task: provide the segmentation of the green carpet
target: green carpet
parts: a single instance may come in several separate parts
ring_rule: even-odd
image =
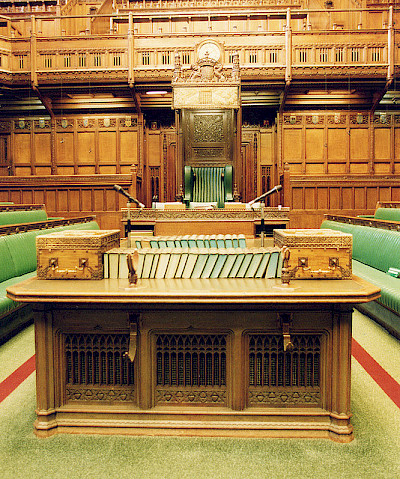
[[[76,435],[58,435],[45,439],[38,439],[33,433],[32,427],[35,417],[35,379],[33,374],[7,398],[0,405],[0,479],[90,478],[147,479],[199,479],[302,478],[363,479],[396,479],[400,477],[400,411],[355,360],[353,360],[352,379],[352,405],[355,440],[348,444],[338,444],[328,440],[249,439],[203,438],[176,438]],[[380,355],[385,341],[389,341],[390,363],[400,365],[400,343],[392,340],[382,329],[374,325],[370,328],[377,335],[373,344],[379,345]],[[33,341],[33,332],[29,330],[16,337],[12,349],[18,348],[19,337],[26,348],[27,336]],[[366,330],[361,321],[370,321],[355,315],[355,329]],[[0,350],[0,362],[8,354],[11,346],[4,345]]]

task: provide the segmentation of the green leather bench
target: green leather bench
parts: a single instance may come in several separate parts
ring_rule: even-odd
[[[30,277],[35,276],[37,267],[36,250],[36,237],[39,235],[44,235],[52,232],[73,229],[90,230],[99,229],[99,225],[94,220],[89,222],[70,224],[66,226],[61,226],[44,230],[36,230],[0,236],[0,259],[1,263],[0,272],[0,341],[1,343],[30,321],[30,307],[13,301],[7,297],[6,292],[7,287],[22,281]]]
[[[381,297],[377,301],[356,307],[368,314],[397,337],[400,337],[400,279],[388,274],[389,269],[400,269],[400,232],[375,227],[363,226],[327,220],[322,223],[321,228],[327,228],[353,234],[353,274],[365,279],[381,288]]]
[[[23,223],[33,222],[46,221],[48,218],[46,211],[43,209],[29,209],[27,210],[12,210],[0,211],[0,225],[13,225]]]

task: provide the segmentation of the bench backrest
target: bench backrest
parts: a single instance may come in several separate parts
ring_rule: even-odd
[[[327,220],[322,223],[321,228],[327,228],[349,233],[353,235],[353,259],[368,265],[384,272],[387,272],[389,268],[400,268],[400,233],[396,231],[392,231],[378,228],[341,223]]]
[[[34,210],[27,210],[5,211],[0,211],[0,225],[10,225],[24,223],[32,222],[45,221],[48,219],[46,211],[43,209],[38,209]]]
[[[374,218],[376,219],[394,221],[400,221],[400,208],[379,208],[375,210]]]

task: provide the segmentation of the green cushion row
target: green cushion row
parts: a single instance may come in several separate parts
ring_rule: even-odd
[[[400,316],[400,279],[390,276],[383,272],[357,261],[353,261],[353,272],[358,276],[376,285],[381,288],[381,296],[377,301],[393,311],[397,312]]]
[[[326,228],[353,234],[353,259],[368,265],[385,273],[391,268],[400,268],[400,233],[395,231],[381,229],[372,227],[355,225],[326,220],[322,223],[321,228]]]
[[[400,221],[400,208],[379,208],[375,211],[374,218],[376,219],[392,221]]]
[[[43,209],[38,209],[36,210],[24,210],[8,211],[4,211],[0,212],[0,225],[14,225],[24,223],[36,222],[45,221],[48,219],[46,211]]]

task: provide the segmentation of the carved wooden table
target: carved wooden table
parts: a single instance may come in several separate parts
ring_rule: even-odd
[[[351,317],[353,304],[377,299],[380,289],[354,276],[352,280],[298,280],[285,287],[277,279],[140,279],[136,287],[129,287],[127,280],[28,280],[8,289],[9,298],[34,304],[35,316],[37,382],[37,418],[34,429],[38,436],[49,436],[55,432],[263,437],[328,437],[345,443],[353,438],[350,408]]]
[[[262,214],[260,209],[238,211],[226,209],[198,209],[176,210],[160,210],[149,208],[129,208],[122,208],[122,222],[125,231],[129,217],[132,231],[145,229],[153,231],[155,235],[218,234],[243,234],[247,236],[253,236],[260,230]],[[285,228],[289,222],[289,207],[264,207],[264,230],[272,237],[272,230],[278,228]]]

